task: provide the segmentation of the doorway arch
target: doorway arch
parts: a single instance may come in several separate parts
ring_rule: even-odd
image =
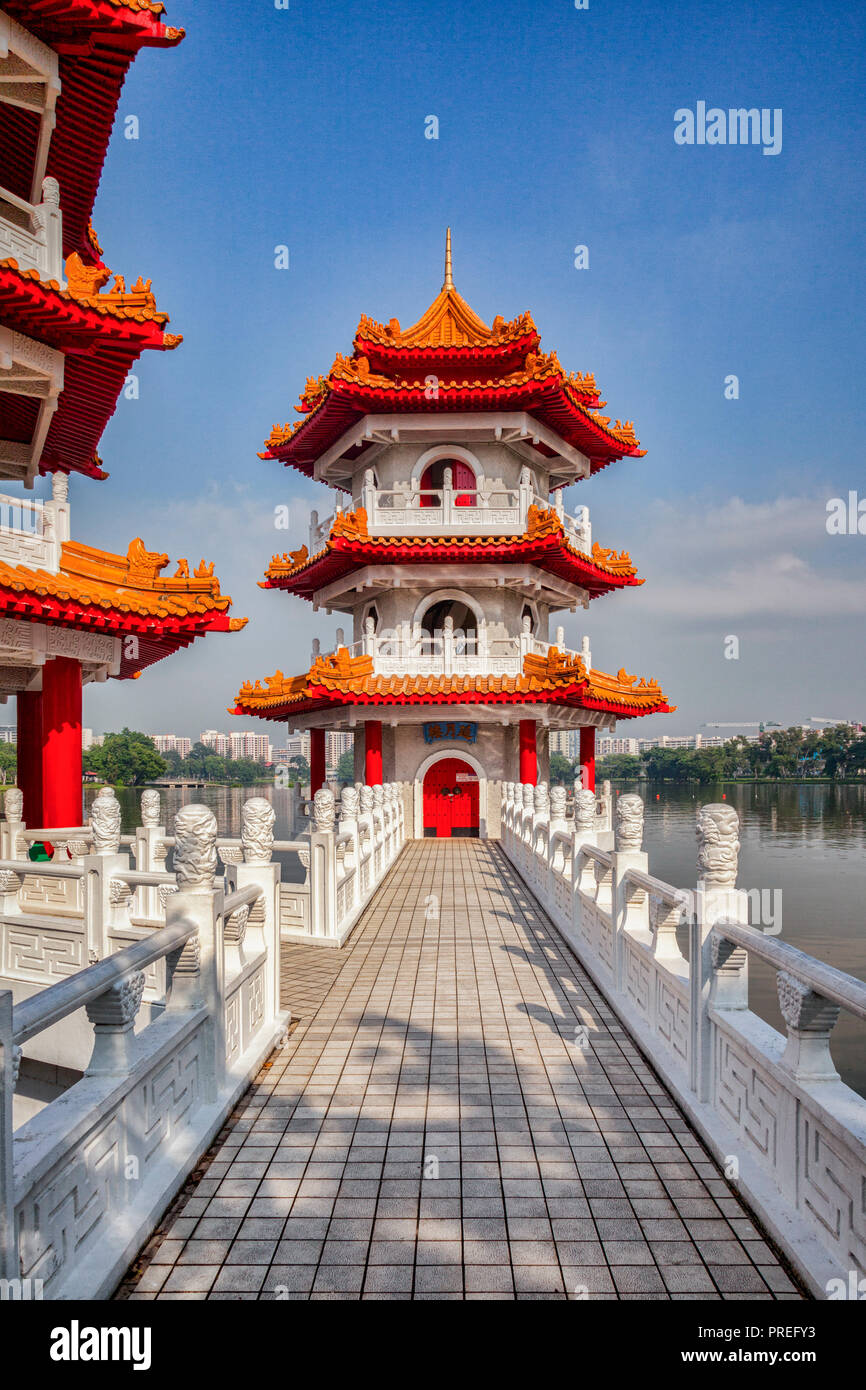
[[[464,774],[474,772],[477,778],[477,825],[473,830],[473,836],[487,838],[488,815],[487,810],[488,786],[486,775],[483,765],[475,755],[461,748],[452,748],[438,751],[430,755],[421,763],[416,772],[414,784],[414,825],[416,838],[423,838],[425,833],[424,810],[424,785],[428,772],[439,763],[449,761],[465,764]],[[447,785],[456,785],[452,782]]]

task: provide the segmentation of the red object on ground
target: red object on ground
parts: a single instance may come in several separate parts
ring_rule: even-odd
[[[82,702],[81,666],[77,660],[65,657],[56,657],[46,662],[43,669],[42,714],[42,777],[43,823],[46,828],[79,826],[82,822],[82,759],[81,736]]]
[[[382,757],[382,725],[380,720],[365,721],[364,727],[365,751],[365,783],[369,786],[382,785],[383,780]]]
[[[596,732],[594,727],[583,727],[580,731],[580,761],[583,772],[583,784],[585,789],[595,791],[596,784],[595,771],[595,742]]]

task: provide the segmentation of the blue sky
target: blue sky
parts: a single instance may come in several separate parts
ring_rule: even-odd
[[[412,322],[439,292],[445,224],[453,226],[455,284],[486,321],[528,310],[567,369],[595,372],[611,415],[634,420],[648,457],[612,466],[566,499],[589,504],[598,541],[630,550],[647,582],[642,590],[600,600],[565,623],[569,639],[587,629],[597,665],[658,676],[680,711],[671,717],[622,725],[621,732],[691,732],[704,720],[864,716],[864,536],[827,536],[826,499],[866,485],[862,456],[864,7],[843,2],[667,3],[597,0],[579,12],[570,0],[363,4],[175,1],[167,17],[188,31],[179,50],[141,54],[125,87],[94,218],[108,265],[132,279],[144,272],[185,343],[172,355],[147,354],[140,364],[140,400],[122,401],[100,447],[110,482],[72,481],[75,538],[121,550],[139,532],[150,548],[211,560],[249,626],[240,636],[212,637],[132,682],[86,690],[86,724],[196,734],[203,728],[240,726],[224,712],[243,677],[305,668],[313,634],[329,640],[341,619],[255,585],[272,551],[305,541],[308,508],[331,510],[324,489],[255,456],[273,422],[289,420],[307,376],[328,370],[336,350],[348,351],[360,313]],[[776,157],[753,146],[677,146],[673,112],[702,100],[710,106],[782,108],[784,146]],[[273,530],[273,507],[287,502],[297,520],[291,534]],[[139,117],[140,140],[123,139],[123,117]],[[740,637],[740,660],[724,660],[724,638]],[[290,270],[274,269],[276,245],[289,245]],[[575,245],[589,246],[589,270],[574,269]],[[740,399],[724,399],[727,374],[739,376]],[[425,140],[425,117],[439,117],[439,140]]]

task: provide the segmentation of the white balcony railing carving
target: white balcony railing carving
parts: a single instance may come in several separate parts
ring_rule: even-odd
[[[563,628],[557,629],[555,641],[551,643],[534,637],[527,627],[516,637],[491,636],[484,620],[476,632],[468,633],[449,625],[450,619],[446,618],[446,626],[432,634],[417,624],[376,634],[368,617],[366,636],[352,643],[345,642],[342,629],[337,629],[335,649],[326,653],[321,652],[319,640],[314,638],[311,656],[313,662],[321,658],[333,658],[342,648],[352,656],[368,655],[373,659],[374,674],[383,676],[418,675],[517,676],[523,672],[525,656],[530,653],[546,656],[553,647],[570,658],[582,657],[588,672],[591,667],[591,654],[588,637],[584,637],[579,651],[566,647]]]
[[[573,517],[565,512],[561,489],[554,493],[552,499],[539,496],[534,492],[528,470],[524,470],[519,486],[510,487],[497,480],[478,480],[475,487],[454,487],[451,468],[445,468],[442,488],[423,491],[415,480],[390,489],[376,487],[372,470],[367,470],[360,494],[353,502],[353,508],[364,507],[369,534],[378,536],[483,534],[492,536],[524,534],[528,527],[529,508],[553,509],[562,523],[567,537],[580,550],[591,554],[592,538],[588,506],[581,506]],[[330,535],[338,511],[322,521],[314,510],[311,514],[309,549],[312,555],[321,550]]]
[[[62,289],[66,287],[62,249],[62,216],[59,199],[59,185],[54,178],[45,178],[42,184],[43,202],[33,204],[0,187],[0,260],[14,257],[20,270],[35,270],[42,281],[56,280]]]

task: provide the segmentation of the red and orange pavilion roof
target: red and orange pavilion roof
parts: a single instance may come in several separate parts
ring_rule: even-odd
[[[122,88],[129,67],[142,47],[173,47],[183,39],[185,31],[165,25],[163,4],[144,0],[3,0],[3,10],[58,54],[61,89],[56,105],[56,121],[49,150],[46,174],[58,180],[63,217],[64,253],[88,254],[88,228]],[[29,199],[31,174],[39,138],[40,114],[0,102],[0,185],[22,198]]]
[[[593,375],[565,372],[555,352],[541,353],[539,335],[529,312],[507,323],[498,315],[489,328],[453,287],[449,238],[443,289],[419,321],[405,330],[393,317],[386,326],[362,316],[349,358],[338,353],[328,375],[309,379],[296,410],[304,417],[293,424],[275,425],[260,458],[280,460],[311,477],[315,461],[364,415],[383,413],[512,411],[530,413],[589,459],[592,473],[623,457],[643,457],[632,423],[611,420],[600,413],[604,405]],[[355,450],[359,455],[367,445],[363,442]]]
[[[570,541],[556,510],[530,506],[527,529],[524,535],[441,537],[419,536],[369,536],[366,511],[362,508],[335,516],[330,536],[321,550],[311,556],[306,547],[273,557],[260,588],[279,589],[304,598],[312,598],[319,589],[370,564],[529,563],[550,574],[586,589],[592,598],[622,587],[642,585],[628,553],[602,549],[596,542],[589,556]]]
[[[136,636],[137,644],[124,643],[120,678],[133,678],[150,665],[209,632],[235,632],[246,626],[247,619],[230,618],[231,598],[222,594],[211,564],[202,563],[190,573],[188,562],[182,558],[173,577],[161,575],[169,562],[168,555],[147,551],[141,539],[134,539],[125,557],[70,541],[63,543],[59,574],[0,562],[0,615],[113,636]]]
[[[104,478],[94,458],[98,443],[113,412],[131,367],[145,349],[170,350],[178,346],[183,336],[167,333],[168,316],[158,310],[150,282],[140,278],[128,290],[123,276],[115,276],[112,287],[105,289],[113,274],[99,257],[100,249],[91,227],[88,232],[93,260],[90,264],[75,252],[66,261],[67,289],[61,289],[58,281],[42,281],[35,270],[21,270],[13,257],[0,260],[0,316],[5,325],[64,353],[64,385],[42,451],[39,468],[44,472],[58,468]],[[40,401],[30,396],[1,393],[4,439],[26,443],[32,436]]]
[[[281,671],[261,682],[243,684],[229,713],[280,720],[317,711],[352,706],[387,706],[469,704],[521,705],[543,703],[614,714],[617,720],[673,711],[657,682],[628,675],[622,668],[615,677],[592,668],[588,673],[582,658],[551,647],[546,655],[526,654],[521,675],[512,676],[377,675],[370,656],[353,656],[343,647],[334,654],[319,657],[307,673],[287,678]]]

